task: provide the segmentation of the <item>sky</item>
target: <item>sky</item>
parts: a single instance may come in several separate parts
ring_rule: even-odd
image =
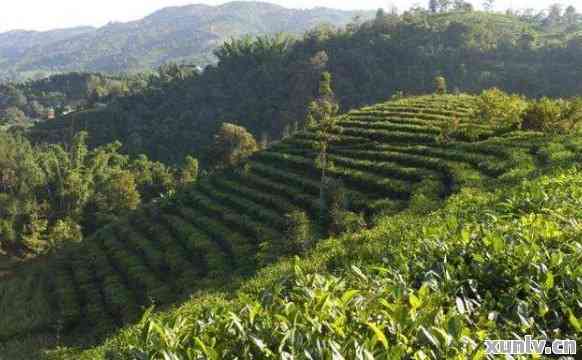
[[[77,26],[81,25],[102,26],[111,21],[120,21],[124,22],[140,19],[164,7],[201,3],[216,5],[228,2],[219,0],[76,0],[0,0],[0,32],[18,29],[23,30],[44,30]],[[377,9],[381,7],[388,9],[393,5],[403,11],[414,5],[426,6],[427,0],[266,0],[290,8],[311,8],[315,6],[321,6],[345,9]],[[565,5],[576,4],[581,0],[495,0],[496,8],[501,11],[508,8],[521,9],[530,8],[543,9],[554,3],[560,3]],[[482,0],[470,0],[475,6],[480,7]]]

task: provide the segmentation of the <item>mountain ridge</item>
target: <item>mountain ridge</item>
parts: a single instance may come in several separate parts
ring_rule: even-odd
[[[249,35],[255,36],[283,32],[298,35],[323,22],[340,27],[348,23],[356,16],[372,17],[372,12],[338,10],[319,7],[311,9],[292,9],[265,2],[242,2],[238,1],[215,6],[200,4],[163,8],[141,19],[128,22],[113,22],[101,27],[81,27],[44,31],[25,31],[19,30],[0,33],[0,64],[4,69],[0,71],[0,79],[11,80],[20,80],[43,77],[57,73],[76,71],[90,72],[131,73],[151,69],[169,61],[205,64],[214,62],[212,51],[228,38]]]

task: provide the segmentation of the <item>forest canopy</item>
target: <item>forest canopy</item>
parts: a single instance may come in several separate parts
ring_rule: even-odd
[[[170,194],[179,187],[196,181],[198,171],[195,159],[188,157],[184,169],[174,169],[150,160],[144,155],[132,158],[119,152],[121,144],[117,142],[89,150],[86,144],[87,134],[82,132],[75,136],[71,146],[53,145],[32,145],[21,136],[0,131],[0,251],[13,255],[44,254],[53,251],[69,241],[78,242],[105,224],[165,194]]]

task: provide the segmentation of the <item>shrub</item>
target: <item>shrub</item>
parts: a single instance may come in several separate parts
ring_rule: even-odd
[[[286,233],[285,231],[286,238],[286,253],[291,254],[298,254],[308,249],[312,245],[313,239],[310,221],[306,213],[302,211],[294,211],[286,215]]]
[[[436,76],[434,82],[435,80],[436,93],[440,95],[443,95],[447,93],[447,84],[446,79],[442,76]]]
[[[477,114],[480,119],[498,128],[518,129],[521,125],[523,114],[527,108],[527,101],[521,96],[508,94],[496,88],[493,88],[482,92],[477,101]]]
[[[334,217],[335,222],[334,226],[337,233],[348,233],[352,234],[359,231],[367,226],[366,221],[363,214],[350,211],[341,210],[336,213]]]
[[[545,97],[537,101],[532,101],[525,112],[522,125],[523,129],[528,130],[558,133],[563,133],[574,130],[582,118],[582,99],[578,99],[571,101],[566,101],[561,99],[553,100]]]
[[[269,241],[261,243],[258,258],[259,262],[265,264],[275,261],[279,256],[289,256],[301,254],[313,245],[313,235],[310,221],[306,213],[302,211],[294,211],[285,215],[286,223],[286,229],[283,237],[274,238]]]
[[[331,178],[324,178],[321,183],[320,196],[320,211],[322,224],[328,226],[331,233],[337,233],[337,229],[336,229],[341,212],[342,211],[348,208],[348,201],[345,188],[342,182],[339,180]]]
[[[426,214],[438,208],[440,204],[439,194],[442,193],[442,184],[438,181],[433,179],[427,178],[415,186],[414,191],[409,203],[409,209],[413,212],[419,214]]]
[[[450,142],[454,135],[458,130],[460,125],[460,121],[458,117],[452,117],[451,120],[443,122],[441,126],[440,132],[437,139],[440,144],[446,144]]]

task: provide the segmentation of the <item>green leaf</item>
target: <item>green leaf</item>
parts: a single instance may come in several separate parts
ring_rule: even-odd
[[[347,304],[350,301],[356,296],[360,294],[360,291],[358,290],[348,290],[342,295],[341,300],[343,304]]]
[[[250,337],[253,342],[261,351],[261,352],[270,354],[271,352],[268,348],[264,341],[256,337],[252,336]]]
[[[418,292],[420,299],[424,299],[428,297],[430,293],[430,288],[429,284],[425,282],[418,291]]]
[[[582,326],[579,321],[571,310],[572,309],[569,309],[567,310],[568,314],[568,320],[570,324],[575,330],[576,332],[581,333],[582,331]]]
[[[554,286],[554,277],[552,272],[548,272],[546,275],[546,279],[544,284],[547,291],[553,288]]]
[[[367,323],[368,327],[370,327],[374,333],[375,335],[376,343],[377,341],[381,342],[385,349],[388,349],[388,343],[387,339],[384,334],[375,324],[371,323]]]
[[[447,323],[447,329],[448,333],[452,335],[454,338],[458,338],[461,333],[461,331],[463,327],[463,325],[461,321],[458,317],[454,316],[449,319]]]
[[[366,275],[357,267],[353,265],[352,264],[351,268],[353,272],[365,282],[367,283],[368,281],[368,279]]]
[[[501,236],[497,235],[499,236],[494,236],[492,240],[492,243],[494,251],[498,252],[498,253],[503,251],[505,248],[505,243],[504,239]]]
[[[425,338],[438,349],[441,345],[439,340],[429,331],[423,326],[421,326],[420,329]]]
[[[422,304],[421,300],[415,295],[411,293],[409,296],[409,303],[414,310],[418,309]]]
[[[194,337],[194,340],[196,344],[205,355],[210,359],[216,359],[218,358],[217,354],[213,349],[209,348],[204,344],[200,338],[196,337]]]
[[[456,305],[457,309],[460,314],[464,314],[466,310],[464,301],[460,297],[456,297],[455,302],[456,300]]]

